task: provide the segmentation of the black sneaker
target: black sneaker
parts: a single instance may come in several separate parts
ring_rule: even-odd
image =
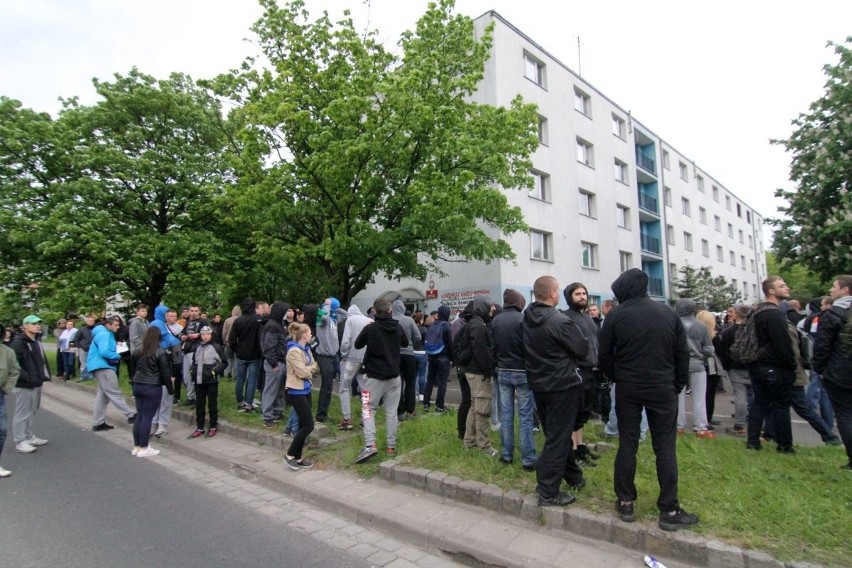
[[[583,477],[578,481],[573,483],[569,482],[569,486],[575,491],[578,491],[585,487],[587,483],[586,479]]]
[[[621,520],[625,522],[635,522],[635,517],[634,506],[633,502],[623,503],[619,498],[615,502],[615,508],[618,513]]]
[[[591,451],[588,446],[584,444],[579,444],[576,451],[582,452],[583,459],[590,460],[599,460],[600,456]]]
[[[759,442],[755,443],[747,442],[746,445],[746,449],[749,450],[759,451],[762,450],[762,444]]]
[[[103,423],[93,426],[92,429],[94,431],[105,431],[114,429],[114,426],[106,423],[107,422],[103,422]]]
[[[365,462],[376,455],[377,455],[378,451],[375,445],[373,446],[365,447],[359,454],[354,462],[357,464],[363,463]]]
[[[276,425],[274,421],[272,420],[268,420],[264,422],[264,427],[268,429],[275,429]]]
[[[137,416],[138,415],[134,414],[127,418],[127,423],[130,424],[134,424],[135,420]]]
[[[313,463],[303,458],[303,459],[297,461],[297,463],[300,469],[309,469],[313,467]]]
[[[565,506],[569,505],[575,501],[576,497],[570,493],[558,492],[553,498],[546,498],[537,493],[537,499],[539,506]]]
[[[284,457],[285,464],[286,463],[291,470],[297,471],[300,469],[299,464],[295,457],[290,457],[286,455]]]
[[[446,412],[446,408],[442,407],[436,407],[435,410],[435,412],[439,414],[443,414]]]
[[[524,464],[522,465],[522,469],[529,472],[534,472],[535,470],[535,465],[534,463],[532,464]]]
[[[699,519],[697,515],[688,513],[681,508],[677,508],[674,512],[661,512],[659,519],[659,527],[664,530],[671,531],[676,531],[682,528],[693,526],[699,523]]]

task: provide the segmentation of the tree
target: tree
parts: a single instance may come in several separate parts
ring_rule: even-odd
[[[739,301],[741,296],[736,287],[728,283],[723,276],[713,276],[709,267],[702,267],[696,268],[687,264],[679,269],[680,277],[674,281],[674,293],[677,298],[690,298],[696,301],[699,307],[704,307],[711,311],[720,312]]]
[[[831,286],[832,279],[824,280],[801,264],[789,262],[779,263],[773,251],[766,251],[767,274],[781,276],[791,289],[792,297],[798,300],[804,305],[813,298],[825,295]]]
[[[307,288],[314,298],[334,291],[345,304],[381,272],[392,278],[426,276],[439,259],[510,259],[515,255],[501,236],[526,229],[520,210],[510,206],[500,187],[530,187],[530,155],[538,144],[536,107],[515,100],[509,109],[471,102],[491,47],[490,30],[477,40],[471,19],[452,14],[452,0],[431,4],[413,32],[405,32],[400,40],[403,56],[393,56],[375,41],[375,32],[357,33],[350,18],[332,25],[327,14],[310,23],[302,1],[292,1],[279,8],[275,0],[260,0],[266,12],[253,28],[270,69],[256,69],[249,59],[242,68],[208,83],[215,92],[241,104],[230,117],[242,126],[240,185],[232,194],[241,217],[253,212],[249,240],[258,264],[292,282],[284,287],[295,294]]]
[[[800,114],[793,122],[795,129],[789,139],[772,141],[782,145],[792,154],[790,178],[797,186],[794,191],[778,189],[775,195],[787,199],[788,205],[778,208],[784,217],[770,220],[775,229],[773,247],[779,261],[788,261],[799,264],[816,273],[826,281],[838,274],[852,272],[852,165],[852,48],[852,37],[848,37],[844,45],[829,43],[839,57],[838,64],[824,66],[827,79],[824,96],[811,104],[808,113]]]
[[[184,75],[177,74],[159,81],[134,69],[126,77],[116,74],[113,82],[92,81],[103,101],[91,106],[80,105],[76,99],[68,99],[56,120],[20,108],[20,102],[0,100],[0,127],[5,141],[0,151],[0,202],[5,233],[10,262],[1,268],[5,281],[22,287],[34,281],[39,283],[39,294],[69,308],[103,309],[106,300],[117,294],[128,300],[157,305],[167,288],[173,301],[207,300],[218,293],[219,280],[232,274],[228,251],[221,238],[220,217],[225,215],[224,189],[232,177],[226,159],[227,131],[217,102]],[[19,136],[9,141],[6,132]]]

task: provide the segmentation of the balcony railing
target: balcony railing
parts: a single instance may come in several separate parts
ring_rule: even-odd
[[[654,213],[657,214],[659,213],[658,204],[658,200],[652,196],[639,192],[639,205],[641,208]]]
[[[646,234],[641,234],[641,249],[644,251],[659,255],[661,254],[660,239]]]
[[[643,154],[637,151],[636,156],[638,166],[651,173],[656,175],[655,163],[654,159]]]
[[[649,295],[654,296],[663,296],[663,280],[658,278],[649,278],[648,287],[648,291]]]

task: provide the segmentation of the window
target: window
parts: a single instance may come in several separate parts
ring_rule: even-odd
[[[594,169],[593,149],[593,145],[577,137],[577,160],[582,163]]]
[[[630,225],[630,209],[622,205],[617,205],[617,226],[622,228],[629,229]]]
[[[688,181],[688,172],[687,165],[682,162],[679,162],[679,172],[680,178],[684,181]]]
[[[742,210],[741,205],[742,204],[738,203],[736,205],[737,216],[740,218],[742,218]]]
[[[717,245],[716,249],[717,255],[717,261],[720,262],[724,262],[724,251],[722,246]]]
[[[666,187],[664,189],[664,197],[665,205],[669,207],[672,207],[672,193],[670,188]]]
[[[552,234],[545,232],[534,230],[530,230],[531,244],[531,258],[541,260],[546,260],[550,261],[553,257],[552,252]]]
[[[691,209],[689,200],[686,198],[682,198],[682,213],[687,216],[691,216]]]
[[[580,90],[576,88],[574,90],[574,109],[588,117],[591,117],[591,103],[589,95]]]
[[[747,210],[746,213],[747,224],[751,224],[751,212]]]
[[[627,164],[615,158],[614,165],[614,171],[615,179],[621,183],[628,184],[628,173]]]
[[[691,251],[693,250],[692,241],[692,235],[688,232],[683,232],[684,243],[684,247],[687,251]]]
[[[731,200],[730,196],[726,195],[725,198],[726,205],[726,209],[729,211],[731,211]]]
[[[755,263],[753,259],[750,259],[750,270],[753,274],[755,271]]]
[[[697,176],[697,185],[698,189],[701,193],[705,193],[704,184],[704,179],[701,175]]]
[[[706,239],[702,239],[702,255],[709,258],[710,254],[709,243]]]
[[[597,254],[597,245],[592,243],[581,242],[582,266],[585,268],[597,268],[598,264]]]
[[[743,230],[739,230],[739,241],[740,243],[744,243],[744,234]]]
[[[712,185],[712,192],[713,200],[718,203],[719,201],[719,191],[718,187],[714,185],[713,187]]]
[[[701,223],[706,225],[707,223],[707,213],[705,208],[701,207],[699,207],[699,218]]]
[[[663,166],[666,170],[670,170],[670,159],[669,154],[666,150],[662,150],[662,158]]]
[[[579,210],[580,214],[591,217],[596,217],[595,204],[595,198],[594,194],[581,189],[579,192]]]
[[[733,238],[734,237],[733,232],[733,225],[730,223],[727,224],[728,234],[729,238]]]
[[[755,297],[757,297],[757,286],[756,284],[752,284],[752,295]]]
[[[623,251],[619,251],[620,267],[620,271],[623,272],[632,268],[633,267],[632,258],[632,254],[628,252]]]
[[[736,256],[734,251],[729,251],[730,264],[733,266],[736,266]]]
[[[737,288],[738,284],[738,280],[735,278],[733,279],[732,280],[732,286],[735,288]]]
[[[748,235],[748,244],[749,248],[753,249],[754,247],[753,243],[754,243],[752,235]]]
[[[666,236],[667,242],[670,246],[675,244],[675,236],[674,229],[672,225],[667,225],[666,228]]]
[[[716,231],[721,232],[721,220],[719,216],[714,216],[714,223],[715,229]]]
[[[524,54],[524,76],[543,88],[546,88],[546,81],[545,66],[542,62],[526,52]]]
[[[744,270],[746,269],[746,259],[744,255],[741,255],[741,269]]]
[[[747,281],[742,283],[743,287],[743,293],[744,297],[748,298],[748,285]]]
[[[626,126],[625,121],[618,116],[614,114],[612,116],[612,131],[614,135],[623,140],[626,140]]]
[[[540,116],[538,118],[538,138],[540,143],[544,145],[548,145],[548,122],[546,117]]]
[[[534,181],[533,187],[529,192],[529,196],[544,201],[550,201],[550,177],[548,174],[534,170],[530,171]]]
[[[669,266],[669,277],[672,281],[673,280],[677,278],[678,272],[677,265],[674,263],[670,263]]]

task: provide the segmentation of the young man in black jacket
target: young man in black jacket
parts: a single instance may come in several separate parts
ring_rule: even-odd
[[[256,301],[252,298],[245,298],[242,303],[242,315],[235,320],[229,334],[229,346],[235,354],[236,363],[235,380],[236,378],[235,390],[238,412],[253,412],[254,395],[258,384],[258,379],[261,369],[262,355],[260,345],[260,334],[262,318],[255,313]]]
[[[464,444],[465,449],[478,448],[493,457],[497,457],[497,453],[490,443],[490,419],[492,404],[492,374],[495,367],[491,335],[486,324],[491,321],[492,309],[494,305],[493,299],[486,294],[474,298],[472,305],[472,314],[464,326],[459,332],[456,348],[466,344],[470,357],[458,361],[471,388],[472,402],[472,412],[468,413],[465,429]]]
[[[41,341],[42,320],[37,315],[29,315],[23,319],[22,331],[15,336],[10,345],[16,356],[20,370],[16,384],[17,390],[13,425],[15,449],[19,453],[30,453],[36,451],[37,447],[47,444],[47,440],[36,437],[32,431],[32,420],[40,407],[42,384],[50,379],[50,372]]]

